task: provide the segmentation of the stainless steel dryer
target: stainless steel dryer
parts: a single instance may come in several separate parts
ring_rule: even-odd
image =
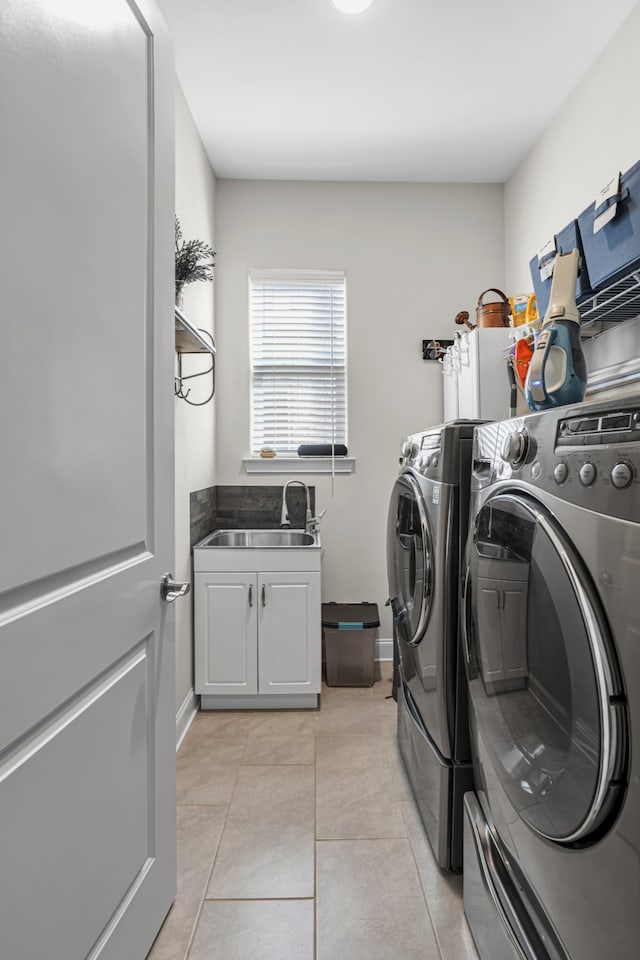
[[[407,438],[402,448],[401,471],[392,491],[388,521],[388,568],[390,596],[394,614],[394,636],[399,663],[398,702],[398,731],[399,747],[414,796],[439,866],[458,871],[462,865],[462,801],[464,792],[472,787],[472,772],[467,720],[464,669],[459,655],[458,622],[461,550],[466,536],[473,422],[453,422]]]
[[[636,960],[640,933],[640,398],[580,404],[477,428],[474,447],[470,533],[466,553],[463,628],[469,688],[469,711],[476,791],[465,796],[464,906],[481,960]]]

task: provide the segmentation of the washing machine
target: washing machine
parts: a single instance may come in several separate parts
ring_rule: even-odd
[[[452,422],[407,438],[403,444],[400,473],[393,487],[388,516],[388,570],[390,597],[394,618],[394,640],[397,659],[398,744],[417,805],[438,864],[445,869],[460,870],[462,865],[462,795],[472,787],[472,767],[468,731],[464,669],[459,651],[460,558],[466,536],[473,429],[474,422]]]
[[[469,718],[476,788],[465,796],[464,853],[464,907],[481,960],[636,960],[640,942],[640,397],[564,407],[476,428],[473,454],[470,527],[465,559],[461,623],[469,692]]]

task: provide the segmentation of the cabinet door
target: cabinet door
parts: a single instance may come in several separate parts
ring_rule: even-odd
[[[252,573],[197,573],[195,577],[194,625],[195,629],[195,689],[197,694],[213,695],[228,694],[257,694],[257,576]]]
[[[259,573],[258,580],[259,604],[258,654],[259,692],[278,694],[311,694],[321,692],[321,622],[320,573]]]

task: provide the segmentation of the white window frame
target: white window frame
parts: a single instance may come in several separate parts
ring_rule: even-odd
[[[336,438],[334,443],[348,442],[347,323],[347,304],[346,275],[344,271],[328,270],[295,270],[251,269],[248,276],[250,367],[250,443],[253,447],[254,429],[254,397],[252,307],[252,287],[254,283],[269,282],[283,282],[319,284],[340,282],[344,284],[344,400],[345,408],[344,429],[345,433],[344,440]],[[345,457],[301,457],[291,452],[278,451],[278,456],[271,458],[260,458],[258,449],[254,449],[243,461],[246,473],[288,473],[292,472],[313,473],[349,473],[353,471],[355,462],[353,458]],[[259,445],[259,438],[255,443]]]

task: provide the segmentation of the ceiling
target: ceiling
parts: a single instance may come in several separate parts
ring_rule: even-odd
[[[157,0],[174,37],[177,75],[215,173],[221,178],[300,180],[505,182],[638,0],[431,0],[376,0],[369,12],[352,18],[338,13],[327,0]]]

